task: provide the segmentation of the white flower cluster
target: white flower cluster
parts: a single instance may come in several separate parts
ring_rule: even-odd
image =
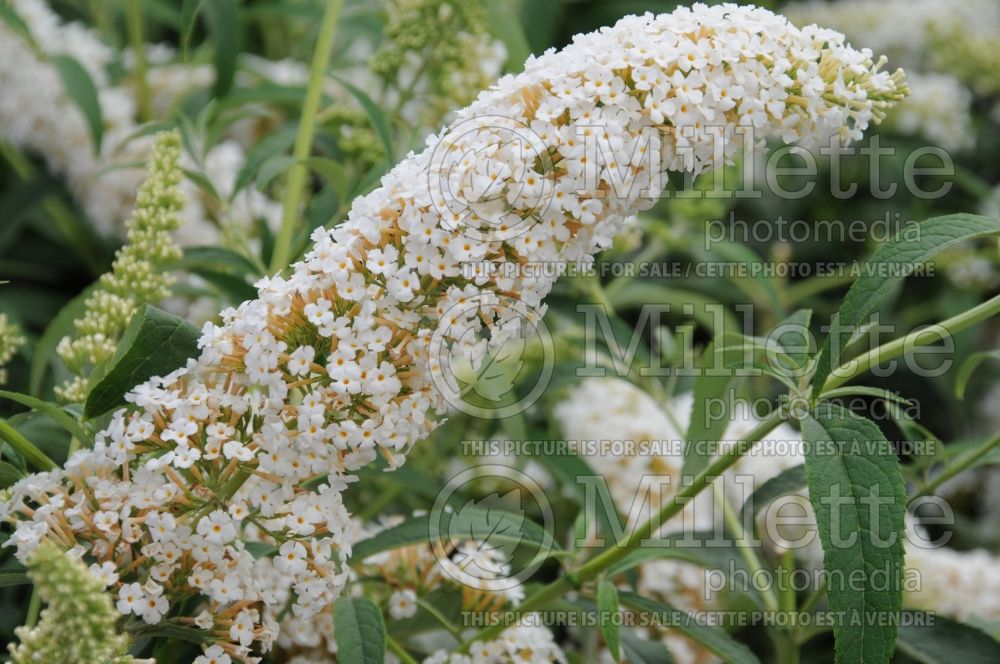
[[[936,73],[924,74],[910,72],[907,77],[911,95],[897,108],[888,125],[900,133],[911,135],[920,135],[934,144],[948,150],[958,151],[972,147],[975,141],[974,126],[971,111],[973,100],[972,92],[953,75]]]
[[[590,448],[601,452],[582,456],[605,479],[611,496],[624,516],[632,516],[627,525],[650,518],[655,510],[673,498],[682,485],[683,443],[692,408],[691,394],[680,394],[661,406],[648,394],[626,380],[593,378],[581,381],[554,409],[554,415],[566,439],[581,441],[621,441],[636,453],[622,456],[615,455],[609,446]],[[747,498],[746,494],[787,469],[803,463],[800,433],[783,424],[754,446],[754,454],[745,456],[730,468],[723,478],[727,499],[738,507]],[[695,564],[674,560],[654,560],[639,567],[639,591],[644,594],[662,597],[672,605],[688,611],[703,611],[713,609],[716,601],[705,584],[704,570]],[[666,534],[677,532],[711,531],[721,519],[713,492],[700,493],[682,512],[663,524],[661,531]],[[667,631],[662,640],[678,662],[688,664],[715,661],[708,652],[679,634]],[[760,421],[738,403],[724,437],[724,441],[734,441],[750,432]]]
[[[94,31],[78,23],[64,23],[43,0],[11,0],[10,9],[24,21],[37,48],[5,23],[0,21],[0,87],[5,91],[0,100],[0,135],[18,148],[42,155],[50,171],[64,178],[92,222],[103,234],[120,231],[133,206],[143,172],[133,164],[143,161],[150,147],[150,138],[141,136],[134,89],[114,84],[106,73],[116,56]],[[280,204],[251,188],[240,191],[224,211],[213,210],[217,205],[192,182],[186,179],[182,185],[186,203],[178,239],[182,245],[212,244],[219,239],[219,231],[212,219],[220,218],[246,231],[258,217],[275,227],[280,221]],[[210,67],[179,66],[166,63],[177,55],[164,47],[149,47],[155,64],[146,73],[155,111],[165,118],[176,102],[193,89],[208,86],[215,76]],[[86,118],[67,94],[55,65],[48,59],[61,54],[75,58],[87,72],[97,87],[104,129],[100,149],[96,152]],[[184,167],[204,174],[225,202],[232,193],[237,174],[246,160],[243,146],[228,139],[208,149],[202,168],[189,154],[184,155]]]
[[[945,149],[970,148],[973,129],[970,114],[973,95],[969,88],[988,94],[996,92],[1000,87],[1000,39],[1000,3],[989,0],[811,0],[789,4],[786,10],[789,17],[800,24],[815,23],[840,30],[857,43],[863,43],[885,54],[893,65],[906,68],[913,96],[901,104],[896,117],[900,129],[907,133],[916,131]]]
[[[908,570],[915,570],[919,575],[919,589],[908,592],[904,597],[904,605],[912,608],[928,610],[961,621],[976,619],[990,623],[1000,620],[1000,558],[983,549],[960,551],[942,547],[930,548],[908,545],[906,549],[906,565]]]
[[[502,583],[510,577],[510,563],[505,553],[480,541],[460,541],[436,547],[426,543],[393,549],[353,562],[352,573],[361,577],[377,578],[392,590],[387,601],[388,615],[395,620],[413,617],[418,609],[417,599],[443,587],[457,588],[461,594],[461,607],[463,611],[482,613],[493,612],[519,604],[525,594],[521,584]],[[281,620],[279,636],[276,643],[281,655],[294,653],[299,664],[333,664],[337,649],[331,610],[327,609],[306,620],[290,614]],[[381,519],[377,527],[368,526],[355,533],[356,540],[364,539],[403,522],[402,516]],[[475,574],[464,572],[471,561],[478,566]]]
[[[110,85],[106,71],[114,55],[93,30],[79,24],[65,23],[41,0],[12,0],[8,7],[23,20],[41,53],[5,22],[0,22],[0,133],[17,148],[37,153],[44,158],[50,171],[63,177],[90,217],[102,231],[110,231],[113,223],[125,220],[142,175],[130,169],[115,169],[102,173],[105,168],[141,158],[130,152],[118,158],[113,152],[135,131],[135,103],[128,90]],[[104,126],[101,153],[96,155],[87,120],[67,94],[56,67],[46,56],[67,55],[77,60],[90,76],[97,88]]]
[[[425,659],[423,664],[549,664],[557,662],[564,663],[566,659],[560,648],[553,640],[551,631],[534,623],[517,625],[507,629],[494,641],[483,641],[472,644],[468,655],[452,653],[442,650]]]
[[[529,61],[523,74],[505,78],[459,115],[460,136],[429,137],[426,152],[410,156],[383,178],[381,188],[355,201],[345,224],[313,234],[314,247],[289,276],[260,280],[258,298],[223,312],[221,325],[206,324],[200,341],[201,355],[176,372],[138,386],[128,395],[131,407],[117,412],[91,448],[76,453],[63,469],[17,482],[0,516],[18,522],[9,542],[23,559],[46,537],[117,569],[116,594],[138,582],[150,609],[134,610],[150,623],[162,618],[158,598],[200,598],[207,610],[194,622],[234,659],[251,662],[254,643],[269,649],[278,629],[265,608],[287,607],[305,619],[326,608],[346,584],[352,522],[341,499],[352,472],[383,456],[395,467],[411,445],[436,425],[429,411],[444,407],[433,381],[442,359],[432,344],[478,358],[518,334],[519,314],[503,298],[536,308],[553,285],[554,275],[463,279],[462,261],[567,261],[588,259],[620,229],[626,217],[656,202],[661,170],[705,170],[738,150],[737,128],[753,126],[761,143],[767,136],[810,142],[833,131],[854,139],[906,92],[901,73],[882,73],[869,52],[848,48],[840,34],[812,27],[801,31],[767,10],[729,5],[699,5],[659,16],[626,17],[617,26],[577,38],[568,48]],[[620,159],[598,167],[583,148],[595,125]],[[274,550],[255,558],[241,537],[251,524],[273,541]],[[544,151],[535,155],[511,145],[510,129],[529,127]],[[609,196],[625,177],[626,192]],[[538,195],[552,197],[541,210]]]

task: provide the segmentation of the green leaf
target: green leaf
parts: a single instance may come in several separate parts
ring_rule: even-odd
[[[10,6],[8,2],[0,2],[0,21],[2,21],[23,39],[27,41],[33,48],[37,47],[33,37],[28,26]]]
[[[602,580],[597,589],[597,606],[601,631],[606,645],[614,660],[617,661],[621,659],[621,644],[620,623],[616,618],[619,612],[619,601],[618,590],[614,584],[606,580]]]
[[[0,390],[0,398],[5,398],[14,401],[46,415],[82,443],[89,441],[90,437],[74,417],[58,406],[42,400],[21,393],[4,390]]]
[[[507,52],[507,60],[505,70],[510,73],[516,73],[522,71],[524,63],[531,54],[531,50],[527,39],[516,11],[509,0],[493,0],[486,4],[489,19],[489,31],[504,44]]]
[[[748,352],[746,345],[726,346],[725,342],[737,339],[739,335],[727,334],[708,345],[698,362],[697,373],[693,388],[692,411],[685,440],[684,459],[682,474],[686,476],[694,476],[703,470],[717,451],[705,443],[714,443],[722,440],[729,425],[734,398],[734,386],[740,377],[738,369],[744,369],[752,366],[752,360],[758,353],[752,346]],[[710,402],[716,407],[709,413]]]
[[[924,664],[994,664],[1000,661],[1000,644],[992,637],[975,627],[948,619],[936,614],[919,611],[904,611],[905,618],[900,626],[897,644],[899,649],[915,660]]]
[[[5,489],[11,486],[19,480],[23,478],[26,475],[16,467],[9,463],[0,461],[0,489]]]
[[[466,539],[481,540],[489,537],[492,544],[509,548],[524,544],[536,549],[550,550],[556,547],[550,535],[540,526],[518,514],[496,509],[487,510],[472,506],[468,506],[455,513],[445,511],[413,517],[395,526],[382,531],[370,538],[360,542],[352,547],[352,560],[360,562],[374,554],[416,544],[432,542],[450,538],[453,534],[459,534]]]
[[[723,630],[700,624],[696,618],[687,612],[669,605],[626,592],[620,594],[621,602],[641,613],[647,613],[667,622],[662,626],[675,630],[714,653],[728,664],[759,664],[759,660],[748,647],[736,641]]]
[[[1000,220],[969,214],[954,214],[929,219],[919,224],[915,233],[913,229],[905,229],[893,240],[880,246],[865,265],[865,274],[851,286],[838,312],[832,319],[830,332],[820,354],[812,384],[819,391],[832,371],[839,363],[847,342],[866,320],[880,300],[894,288],[919,265],[927,261],[939,252],[969,239],[1000,233]],[[909,239],[909,234],[916,234],[918,239]]]
[[[347,170],[341,163],[329,158],[317,157],[310,157],[303,160],[303,162],[306,166],[326,180],[336,193],[339,201],[342,202],[348,200],[350,180]]]
[[[626,661],[630,664],[674,664],[675,660],[664,644],[658,641],[649,641],[640,637],[631,630],[622,630],[622,648]]]
[[[830,585],[828,592],[831,610],[839,617],[834,626],[836,662],[872,664],[888,662],[894,650],[903,579],[903,521],[906,499],[899,465],[892,446],[875,424],[838,407],[827,404],[802,421],[803,438],[807,442],[805,466],[810,501],[814,509],[824,553],[824,564],[827,575],[844,581]]]
[[[187,60],[190,41],[198,14],[202,7],[204,0],[182,0],[182,4],[180,14],[180,50],[185,61]]]
[[[184,255],[179,267],[183,269],[211,269],[218,270],[222,267],[241,276],[250,275],[256,276],[260,274],[260,269],[248,258],[234,251],[220,247],[212,246],[195,246],[184,248]]]
[[[52,57],[52,62],[55,66],[62,80],[66,92],[84,116],[89,126],[91,135],[94,145],[94,153],[99,152],[102,140],[104,123],[97,90],[89,74],[74,58],[64,55],[57,55]]]
[[[12,570],[6,569],[0,570],[0,587],[6,587],[29,584],[32,582],[22,567],[21,570]]]
[[[334,603],[333,612],[334,638],[337,645],[338,659],[353,664],[382,664],[385,658],[386,646],[386,632],[381,611],[369,600],[363,597],[341,597]]]
[[[292,146],[295,140],[297,131],[295,127],[288,127],[265,137],[248,151],[242,168],[238,174],[234,185],[232,197],[245,188],[255,180],[261,168],[269,159],[286,151]]]
[[[1000,360],[1000,350],[994,350],[975,353],[966,359],[963,363],[958,372],[955,383],[955,394],[958,399],[964,399],[965,390],[969,380],[980,364],[989,359]]]
[[[787,469],[768,480],[748,497],[741,508],[740,515],[741,522],[746,526],[752,522],[757,512],[777,498],[797,491],[804,487],[806,483],[805,469],[804,465],[798,465]]]
[[[809,326],[811,319],[812,311],[808,309],[802,309],[794,312],[777,325],[768,338],[775,341],[795,366],[789,368],[798,369],[804,367],[809,359],[810,353],[816,350],[810,347],[812,338],[809,332]],[[789,336],[793,337],[794,345],[781,342]]]
[[[215,46],[213,60],[216,73],[214,96],[223,98],[233,86],[237,59],[240,51],[239,42],[239,0],[212,0],[205,3],[203,8],[209,33],[212,37]]]
[[[155,376],[163,376],[180,367],[198,351],[199,330],[183,319],[147,304],[134,315],[119,344],[118,350],[103,378],[90,389],[84,408],[84,418],[91,418],[104,413],[123,403],[125,394],[134,387]]]
[[[520,338],[511,340],[498,349],[481,360],[478,367],[472,366],[463,366],[455,371],[463,384],[459,397],[463,398],[470,392],[493,403],[501,402],[514,388],[514,383],[524,364],[523,356],[525,351],[526,341]]]
[[[386,156],[386,161],[390,163],[394,162],[394,153],[392,135],[389,121],[376,103],[361,89],[340,77],[336,75],[330,75],[347,89],[350,94],[355,97],[365,112],[382,143]]]

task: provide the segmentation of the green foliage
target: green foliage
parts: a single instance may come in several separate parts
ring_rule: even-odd
[[[84,406],[84,417],[90,418],[100,415],[125,402],[125,393],[154,376],[163,376],[184,365],[185,361],[197,354],[199,331],[187,321],[147,304],[134,314],[120,341],[118,349],[103,376],[91,387]]]
[[[808,487],[824,552],[824,567],[831,575],[828,590],[831,608],[838,617],[833,625],[837,642],[837,662],[887,663],[893,653],[903,588],[903,516],[905,509],[905,493],[894,449],[875,424],[834,406],[824,406],[802,422],[804,439],[808,444],[805,467]]]

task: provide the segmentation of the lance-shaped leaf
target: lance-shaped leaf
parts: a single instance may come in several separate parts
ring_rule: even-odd
[[[182,319],[150,305],[146,305],[134,314],[121,340],[117,352],[104,376],[91,388],[84,407],[84,417],[90,418],[100,415],[124,403],[126,392],[154,376],[163,376],[184,365],[186,361],[197,353],[199,332],[193,325]]]
[[[837,619],[834,624],[837,663],[882,664],[893,654],[901,603],[903,576],[903,522],[906,500],[899,465],[892,446],[875,424],[831,404],[825,405],[802,421],[802,431],[806,446],[806,478],[823,548],[830,606]]]
[[[1000,233],[1000,220],[969,214],[953,214],[926,220],[914,229],[905,229],[891,241],[881,246],[865,264],[863,275],[851,286],[837,314],[833,317],[829,335],[819,356],[812,383],[819,391],[835,367],[841,362],[841,355],[848,342],[882,299],[919,265],[925,262],[938,253],[961,242],[978,237]]]

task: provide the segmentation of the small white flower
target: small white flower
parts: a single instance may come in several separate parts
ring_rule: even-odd
[[[389,599],[389,612],[392,618],[398,620],[412,617],[416,614],[417,608],[417,600],[416,593],[411,589],[404,589],[393,592]]]

